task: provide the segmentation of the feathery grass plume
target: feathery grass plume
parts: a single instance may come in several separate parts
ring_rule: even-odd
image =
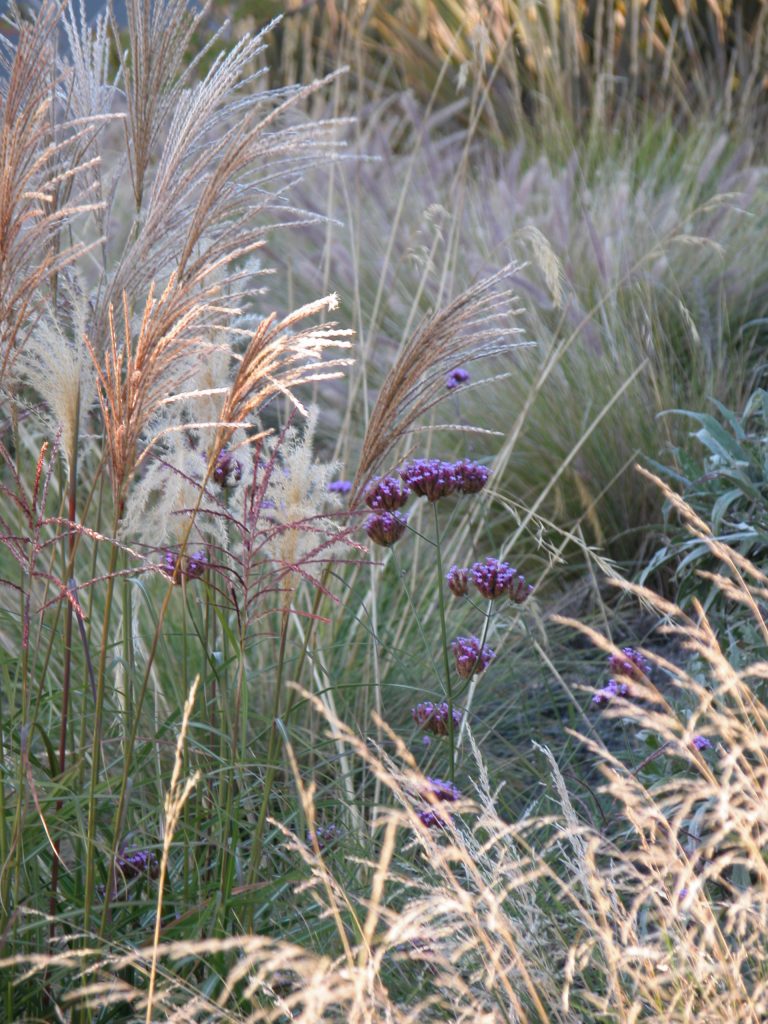
[[[59,277],[57,307],[47,307],[40,317],[19,357],[16,370],[19,377],[33,387],[49,411],[53,432],[60,435],[62,448],[70,469],[76,464],[75,449],[81,429],[96,398],[95,371],[85,344],[88,314],[86,297],[82,281],[65,270]]]
[[[163,293],[156,300],[151,289],[134,340],[128,296],[124,294],[122,304],[122,339],[119,340],[114,313],[110,309],[109,326],[110,344],[102,359],[87,336],[85,340],[97,374],[97,393],[103,419],[116,519],[122,518],[129,484],[137,467],[149,453],[156,437],[140,445],[152,418],[194,373],[195,364],[202,356],[211,327],[212,294],[194,293],[181,285],[173,274]]]
[[[338,544],[334,544],[333,536],[344,537],[345,531],[324,513],[330,507],[340,507],[340,499],[328,491],[328,483],[338,471],[338,463],[319,463],[314,456],[313,447],[319,412],[317,405],[309,408],[302,433],[290,426],[278,442],[265,441],[266,452],[275,450],[278,462],[272,466],[265,492],[263,505],[273,526],[264,548],[266,554],[276,562],[287,568],[302,566],[305,573],[312,573],[310,558],[323,538],[323,553],[326,561],[344,549]]]
[[[296,327],[303,321],[327,310],[334,310],[338,304],[337,295],[331,295],[301,307],[280,320],[274,312],[259,324],[242,356],[235,356],[239,364],[232,384],[222,403],[214,450],[217,455],[229,442],[236,428],[261,411],[272,398],[283,394],[302,414],[308,415],[296,392],[302,384],[332,380],[343,376],[343,368],[352,364],[349,358],[324,359],[326,349],[350,349],[353,330],[339,328],[335,322],[328,322],[312,327]]]
[[[90,111],[78,119],[62,113],[57,95],[55,37],[61,6],[54,0],[45,0],[33,22],[17,21],[18,38],[14,46],[0,34],[0,148],[2,175],[0,194],[0,386],[6,379],[38,318],[44,298],[49,295],[59,272],[86,254],[96,244],[69,238],[68,230],[77,216],[99,208],[100,204],[80,195],[70,203],[61,202],[65,193],[71,193],[75,180],[90,164],[82,158],[84,141],[93,135],[95,118]]]
[[[457,365],[488,357],[507,354],[520,344],[510,341],[509,337],[521,333],[521,329],[512,326],[510,320],[521,313],[514,295],[501,287],[502,283],[521,268],[514,264],[510,264],[469,288],[443,309],[427,318],[406,342],[382,385],[367,426],[354,485],[356,493],[372,476],[423,415],[445,397],[445,379],[447,372]]]
[[[242,297],[243,283],[251,273],[237,262],[261,246],[269,228],[318,218],[288,204],[287,195],[306,168],[331,159],[338,154],[337,121],[289,122],[288,114],[301,98],[325,89],[335,76],[275,93],[255,88],[253,69],[272,23],[255,36],[244,35],[229,52],[218,54],[202,81],[195,83],[193,78],[216,36],[186,65],[185,54],[206,9],[194,13],[185,0],[158,0],[151,9],[141,0],[132,0],[127,4],[129,48],[121,58],[128,108],[126,138],[135,207],[140,214],[135,231],[125,241],[112,272],[107,274],[91,334],[96,349],[107,343],[109,306],[118,303],[124,291],[135,297],[144,293],[154,279],[163,279],[173,270],[182,286],[193,288],[214,278],[234,305]]]

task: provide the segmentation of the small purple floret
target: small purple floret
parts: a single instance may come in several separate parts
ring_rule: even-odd
[[[318,850],[323,851],[340,838],[342,833],[336,824],[332,823],[324,826],[318,826],[314,832],[307,831],[306,836],[306,840],[308,845],[314,848],[316,844]]]
[[[507,591],[510,599],[517,604],[522,604],[530,597],[533,592],[533,586],[527,583],[524,576],[513,571],[513,575],[509,582]]]
[[[461,792],[452,782],[435,777],[427,777],[428,788],[423,793],[425,799],[432,800],[454,802],[461,799]]]
[[[446,390],[452,390],[469,381],[470,375],[468,371],[462,367],[458,367],[447,374],[445,381]]]
[[[180,563],[178,554],[169,549],[164,552],[162,567],[164,573],[169,576],[174,584],[180,584],[182,579],[194,580],[200,578],[208,566],[208,559],[205,551],[199,551],[187,557],[186,562],[186,568]]]
[[[386,476],[372,480],[365,492],[365,501],[371,509],[385,511],[394,511],[401,508],[407,501],[411,493],[410,488],[395,476]]]
[[[454,472],[457,482],[457,490],[461,493],[469,495],[477,493],[483,489],[489,479],[490,471],[486,466],[474,461],[463,459],[454,464]]]
[[[609,670],[616,675],[623,675],[639,682],[650,674],[651,667],[647,659],[632,647],[624,647],[619,655],[613,654],[609,656]]]
[[[461,678],[466,680],[471,679],[473,675],[482,673],[494,658],[496,653],[487,645],[482,645],[476,636],[470,637],[458,637],[454,639],[451,645],[456,662],[457,670]]]
[[[351,489],[353,483],[349,480],[337,480],[329,483],[327,489],[330,493],[347,494]]]
[[[141,876],[147,876],[153,879],[158,878],[159,868],[157,856],[153,851],[141,850],[135,850],[118,855],[115,862],[115,866],[118,873],[127,880]]]
[[[712,743],[708,738],[702,735],[697,735],[692,738],[691,744],[696,750],[700,752],[707,749],[712,749]]]
[[[381,511],[371,515],[366,519],[365,526],[366,533],[373,542],[382,546],[391,546],[403,536],[407,526],[407,516],[399,512]]]
[[[458,483],[453,464],[436,459],[419,459],[408,463],[400,470],[400,476],[415,495],[427,497],[430,502],[434,502],[455,492]]]
[[[438,736],[448,735],[450,731],[449,725],[451,716],[448,702],[436,704],[428,701],[420,703],[412,709],[412,716],[417,725],[424,730]],[[452,716],[455,730],[461,725],[462,714],[460,710],[454,707]]]
[[[463,597],[468,593],[469,579],[469,569],[459,567],[455,565],[451,567],[446,575],[446,579],[450,590],[456,597]]]
[[[592,698],[592,703],[596,706],[601,708],[607,705],[616,696],[631,698],[631,693],[629,688],[626,683],[617,681],[616,679],[611,678],[606,685],[595,693]]]
[[[507,563],[489,556],[484,562],[475,562],[471,568],[472,581],[482,596],[489,600],[495,599],[504,594],[515,574],[515,570]]]
[[[230,487],[239,482],[242,476],[242,464],[232,453],[226,449],[222,449],[218,454],[213,472],[213,478],[216,483],[223,487]]]

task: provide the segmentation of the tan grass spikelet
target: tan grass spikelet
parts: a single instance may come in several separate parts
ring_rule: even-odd
[[[282,395],[305,416],[307,411],[297,394],[297,389],[304,384],[335,379],[343,375],[343,369],[352,363],[350,358],[324,359],[326,349],[349,349],[354,331],[339,328],[335,322],[322,323],[318,326],[296,328],[302,321],[338,306],[337,296],[331,295],[299,308],[279,321],[274,312],[261,322],[252,336],[244,354],[235,357],[239,363],[234,379],[222,405],[215,447],[216,454],[227,444],[238,426],[249,421],[272,397]]]
[[[162,294],[157,300],[150,289],[134,343],[128,297],[123,295],[122,307],[121,340],[112,308],[109,317],[109,345],[102,360],[89,339],[85,339],[97,376],[97,392],[103,420],[116,517],[122,518],[129,483],[138,465],[148,453],[149,447],[141,448],[141,439],[152,417],[193,373],[195,360],[203,350],[212,310],[211,296],[200,296],[179,285],[173,274]]]
[[[68,205],[57,205],[63,194],[71,191],[73,180],[94,162],[83,160],[78,143],[92,133],[97,116],[62,121],[52,128],[59,115],[54,108],[54,79],[40,72],[48,63],[54,64],[54,38],[61,9],[54,0],[45,0],[35,20],[18,25],[18,39],[11,63],[0,54],[3,72],[0,76],[0,385],[6,380],[40,311],[40,301],[58,273],[99,243],[70,242],[64,232],[76,215],[99,209],[102,204],[81,199]]]
[[[478,359],[507,353],[517,345],[509,337],[519,334],[521,330],[510,326],[510,319],[521,312],[513,295],[501,287],[504,280],[521,268],[511,264],[466,290],[443,309],[427,318],[407,340],[381,388],[368,423],[352,493],[359,493],[360,488],[382,464],[406,435],[412,431],[418,420],[445,396],[445,374],[456,366]]]

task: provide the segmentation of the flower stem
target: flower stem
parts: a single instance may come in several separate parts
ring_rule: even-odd
[[[448,708],[449,777],[453,784],[455,780],[454,708],[453,699],[452,677],[448,653],[448,647],[444,590],[444,579],[440,535],[439,517],[436,501],[433,505],[434,516],[438,575],[438,596],[442,646]]]

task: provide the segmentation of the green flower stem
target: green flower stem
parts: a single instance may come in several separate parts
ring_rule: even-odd
[[[250,881],[254,882],[260,864],[263,847],[263,839],[271,790],[277,770],[277,763],[281,749],[281,735],[278,725],[282,692],[287,634],[290,617],[290,604],[283,609],[282,615],[279,650],[272,717],[267,757],[267,767],[261,804],[252,847],[249,874]]]
[[[454,708],[452,678],[448,653],[448,646],[444,589],[444,579],[440,535],[439,517],[436,501],[433,505],[434,516],[438,575],[438,596],[442,646],[448,708],[449,775],[451,783],[455,782],[455,750],[453,712]]]
[[[99,781],[101,746],[101,735],[105,689],[106,663],[112,601],[114,592],[115,574],[119,548],[113,543],[107,573],[107,586],[104,609],[97,683],[88,805],[88,817],[86,847],[86,868],[83,931],[89,933],[95,888],[96,813],[96,795]],[[109,901],[105,899],[105,907]]]

